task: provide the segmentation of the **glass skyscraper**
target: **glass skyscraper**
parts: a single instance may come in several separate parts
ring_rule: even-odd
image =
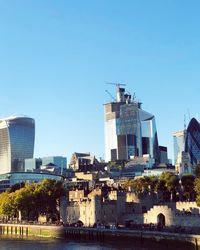
[[[193,167],[195,167],[200,161],[200,125],[198,121],[194,118],[192,118],[188,126],[186,135],[185,148],[185,153],[186,151],[189,155],[190,162]]]
[[[24,160],[27,158],[33,158],[34,147],[35,133],[35,124],[34,119],[28,117],[22,116],[11,116],[11,117],[0,119],[0,174],[3,174],[11,172],[17,172],[24,171]]]
[[[131,100],[131,95],[125,93],[125,89],[118,87],[117,92],[117,100],[114,102],[108,103],[104,105],[105,123],[105,161],[126,160],[130,159],[136,156],[142,157],[144,154],[148,154],[150,157],[155,159],[155,162],[159,163],[159,151],[157,133],[155,120],[155,116],[141,109],[141,103]]]
[[[178,157],[178,155],[182,153],[185,149],[185,141],[186,131],[182,130],[183,131],[178,131],[173,134],[173,138],[174,150],[174,161],[175,165],[176,165]]]

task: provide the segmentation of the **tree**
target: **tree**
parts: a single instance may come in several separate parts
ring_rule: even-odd
[[[108,167],[109,165],[110,170],[118,171],[122,170],[123,167],[121,166],[124,164],[121,164],[117,161],[111,161],[108,163]]]
[[[135,191],[135,192],[140,193],[154,192],[155,190],[156,183],[158,182],[158,178],[154,176],[148,177],[149,176],[146,176],[142,177],[133,179],[129,179],[125,184],[124,186],[126,189],[130,188]]]
[[[35,212],[36,208],[36,203],[34,195],[34,191],[37,185],[38,184],[26,184],[25,187],[18,190],[13,193],[14,195],[15,193],[15,203],[18,210],[19,211],[21,211],[22,217],[27,220],[29,220],[30,216],[30,212],[31,213]]]
[[[196,201],[198,206],[200,206],[200,178],[196,178],[195,181],[194,185],[194,189],[196,193]]]
[[[59,204],[59,203],[58,199],[62,196],[66,194],[65,193],[62,182],[53,180],[46,179],[40,183],[39,182],[35,190],[36,203],[37,211],[38,213],[42,213],[48,215],[49,213],[50,217],[53,217],[58,216],[58,213],[57,208]]]
[[[179,178],[173,173],[169,172],[165,172],[161,174],[160,179],[161,180],[165,181],[166,184],[165,185],[169,193],[169,197],[167,199],[175,201],[176,199],[176,192],[178,191],[179,183]]]
[[[148,181],[149,183],[150,191],[153,192],[157,191],[157,188],[159,180],[157,176],[150,176]]]
[[[168,195],[168,191],[166,185],[166,181],[162,179],[159,178],[158,181],[155,186],[155,190],[157,194],[157,197],[158,201],[162,201],[165,200],[163,201],[167,200]]]
[[[196,178],[200,178],[200,164],[197,164],[197,165],[195,169],[195,174]]]
[[[195,177],[193,175],[189,174],[187,175],[182,176],[181,180],[181,184],[183,188],[183,196],[185,200],[189,201],[193,200],[195,196],[194,185]]]
[[[39,183],[27,184],[22,188],[18,189],[12,193],[7,192],[0,194],[0,214],[10,217],[18,216],[19,211],[21,212],[22,218],[29,220],[31,217],[31,221],[32,220],[38,217],[42,213],[48,215],[50,213],[51,217],[59,215],[57,209],[59,198],[65,194],[64,189],[61,182],[53,180],[48,180],[46,179]]]
[[[17,183],[10,187],[8,190],[9,193],[15,192],[15,191],[20,189],[25,186],[25,183],[23,182],[21,183]]]
[[[0,195],[0,214],[4,216],[7,216],[8,218],[12,218],[17,216],[17,209],[15,201],[15,197],[14,193],[10,193],[10,194],[6,192]]]

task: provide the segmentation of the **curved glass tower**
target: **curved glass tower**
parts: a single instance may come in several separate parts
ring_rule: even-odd
[[[157,133],[155,116],[141,109],[139,109],[140,119],[141,123],[141,127],[142,145],[142,153],[144,154],[148,154],[153,158],[154,158],[156,163],[157,165],[160,161],[160,153],[158,141],[158,137]]]
[[[34,147],[35,133],[35,124],[34,119],[28,117],[22,116],[11,116],[11,117],[0,119],[0,174],[23,171],[24,169],[24,159],[29,158],[33,158]]]
[[[185,149],[185,153],[186,151],[189,155],[190,161],[192,165],[192,166],[196,166],[197,164],[200,160],[200,125],[198,121],[194,118],[192,118],[188,126],[186,134]]]

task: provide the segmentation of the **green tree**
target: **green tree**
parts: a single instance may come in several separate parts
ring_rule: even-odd
[[[195,176],[198,178],[200,178],[200,164],[197,164],[196,168],[195,169]]]
[[[194,200],[195,194],[194,185],[195,177],[193,175],[189,174],[187,175],[182,176],[181,180],[181,184],[183,188],[182,193],[182,194],[184,198],[184,200],[190,201]]]
[[[157,191],[157,187],[159,182],[159,180],[157,176],[150,176],[148,182],[149,183],[150,191],[153,192]]]
[[[200,206],[200,178],[196,178],[195,181],[194,185],[194,189],[196,193],[196,201],[198,206]]]
[[[137,178],[133,180],[131,188],[137,193],[139,193],[143,192],[147,189],[147,185],[146,187],[144,179],[142,176],[141,178]]]
[[[50,217],[59,216],[57,207],[59,206],[59,198],[64,195],[65,195],[65,193],[62,182],[53,180],[51,180],[47,179],[38,184],[35,190],[37,212],[40,213],[48,215],[49,213]]]
[[[36,202],[34,194],[34,191],[37,185],[38,184],[26,184],[25,187],[18,190],[13,193],[11,193],[15,195],[15,203],[18,210],[19,211],[21,211],[22,217],[27,220],[29,220],[30,214],[34,212],[36,208]]]
[[[111,171],[112,170],[118,171],[122,170],[123,167],[122,164],[121,164],[117,161],[110,161],[108,164],[108,165]]]
[[[166,181],[162,179],[159,178],[158,181],[155,186],[155,190],[157,194],[157,197],[158,201],[163,201],[167,200],[168,195],[169,193],[166,186]]]
[[[168,197],[165,197],[166,200],[176,201],[176,194],[178,190],[179,186],[179,178],[173,173],[169,172],[165,172],[161,174],[160,179],[161,181],[162,179],[165,183],[165,185],[168,191]]]
[[[17,183],[10,187],[8,190],[9,193],[15,192],[15,191],[20,189],[25,186],[25,183],[23,182],[21,183]]]
[[[154,176],[150,177],[144,176],[145,177],[134,178],[136,179],[131,179],[126,182],[124,186],[126,189],[130,188],[134,191],[138,193],[153,192],[155,191],[155,187],[157,182],[158,182],[158,178]]]
[[[14,193],[10,193],[10,194],[6,192],[0,195],[1,196],[0,199],[0,211],[1,215],[6,216],[9,218],[9,219],[17,216],[17,211],[18,213],[15,201],[15,195]]]
[[[18,216],[19,211],[21,212],[22,218],[28,220],[31,218],[37,218],[41,213],[46,215],[50,214],[50,217],[58,216],[58,212],[59,198],[65,194],[62,182],[57,181],[53,180],[48,180],[46,179],[39,183],[30,184],[26,184],[23,188],[18,189],[12,193],[7,192],[0,194],[0,215],[4,215],[10,217],[14,217]]]

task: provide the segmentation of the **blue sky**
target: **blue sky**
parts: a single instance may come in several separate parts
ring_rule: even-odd
[[[104,140],[103,103],[110,101],[110,97],[105,92],[106,88],[114,95],[116,90],[113,86],[105,85],[106,82],[119,82],[126,83],[128,92],[135,92],[138,99],[143,102],[143,109],[155,114],[159,139],[159,144],[168,146],[169,156],[173,158],[173,146],[172,133],[183,128],[184,115],[194,117],[200,116],[200,28],[200,1],[174,0],[116,0],[104,0],[100,1],[78,0],[73,1],[61,0],[56,1],[46,0],[0,0],[0,117],[6,116],[14,113],[27,115],[36,119],[36,133],[35,156],[62,155],[70,156],[74,151],[88,151],[100,156],[104,156]]]

